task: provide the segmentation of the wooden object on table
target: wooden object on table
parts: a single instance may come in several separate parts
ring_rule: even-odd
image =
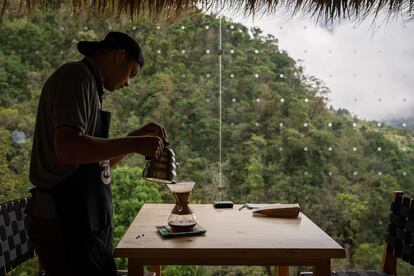
[[[300,210],[300,206],[296,203],[297,204],[278,204],[266,205],[265,207],[261,207],[257,209],[253,210],[253,214],[257,215],[261,215],[274,217],[285,218],[297,218],[299,214]]]

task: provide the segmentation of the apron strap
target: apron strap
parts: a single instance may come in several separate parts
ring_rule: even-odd
[[[82,60],[87,66],[92,75],[93,75],[97,89],[100,103],[101,105],[101,110],[102,108],[102,104],[104,96],[104,94],[103,85],[101,80],[100,77],[98,77],[89,61],[86,58]]]

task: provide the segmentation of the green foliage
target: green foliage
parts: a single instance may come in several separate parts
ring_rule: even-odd
[[[23,147],[13,143],[11,137],[11,132],[5,129],[0,127],[0,177],[1,181],[0,190],[0,202],[4,202],[9,201],[15,198],[19,198],[24,196],[27,192],[22,191],[22,187],[24,186],[27,175],[27,172],[23,171],[25,167],[18,167],[22,165],[27,164],[27,160],[23,161],[24,164],[21,164],[19,154],[22,153],[21,148]]]
[[[204,274],[200,274],[200,270],[202,270],[203,269],[198,266],[164,266],[162,270],[162,275],[171,276],[189,276],[198,275],[202,275]]]
[[[354,256],[354,262],[355,266],[361,269],[381,269],[380,265],[381,263],[384,248],[384,244],[376,244],[362,243],[356,248]]]
[[[33,258],[16,267],[10,274],[10,275],[16,276],[29,276],[38,275],[38,267],[39,267],[37,258]],[[7,274],[5,275],[9,275],[9,274]]]

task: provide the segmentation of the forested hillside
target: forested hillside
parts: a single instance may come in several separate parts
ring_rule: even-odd
[[[414,153],[413,132],[406,128],[389,127],[374,121],[366,121],[329,108],[329,89],[315,76],[308,76],[285,51],[279,50],[277,38],[263,34],[260,29],[250,29],[226,19],[222,21],[222,52],[219,52],[219,21],[217,17],[196,12],[174,23],[151,23],[144,21],[111,20],[86,14],[81,17],[72,17],[65,7],[34,13],[30,19],[7,13],[0,26],[0,174],[0,203],[26,195],[31,186],[28,180],[30,153],[38,99],[42,85],[52,71],[65,62],[82,59],[76,48],[78,40],[99,40],[110,30],[124,31],[135,37],[143,47],[146,60],[143,70],[128,88],[107,95],[103,107],[112,112],[111,137],[120,137],[150,121],[155,121],[167,128],[169,140],[180,164],[178,171],[178,179],[196,181],[191,203],[210,203],[219,197],[239,203],[252,202],[272,202],[299,203],[304,213],[348,250],[348,259],[333,261],[333,269],[362,268],[379,268],[392,191],[401,190],[414,197]],[[147,182],[141,178],[143,157],[137,155],[128,157],[113,173],[113,180],[116,238],[117,242],[140,207],[146,202],[172,202],[172,197],[165,186]],[[210,275],[217,272],[217,268],[189,267],[167,267],[164,275]],[[221,274],[267,275],[269,268],[226,268]],[[414,270],[402,263],[399,275],[414,275]],[[220,163],[219,146],[220,128],[222,140],[222,176],[219,175]],[[11,138],[13,131],[23,132],[26,137],[20,140]],[[24,273],[33,269],[26,265],[14,275],[29,275]],[[221,53],[222,67],[218,64]],[[220,97],[222,121],[220,122]],[[219,194],[221,184],[224,190]]]

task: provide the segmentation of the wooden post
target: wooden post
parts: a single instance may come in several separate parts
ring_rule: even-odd
[[[156,273],[156,276],[161,276],[161,266],[159,265],[150,265],[149,267],[149,271]]]
[[[381,269],[385,272],[392,275],[396,275],[397,273],[397,258],[387,252],[387,244],[385,241],[383,257],[381,265]]]
[[[382,257],[381,267],[382,271],[392,275],[396,275],[397,273],[397,258],[388,252],[387,243],[385,240],[383,258]],[[397,196],[401,197],[405,194],[404,193],[400,191],[394,191],[392,195],[392,202],[395,202]]]
[[[140,263],[139,262],[137,259],[132,258],[128,258],[128,275],[131,276],[144,276],[144,265]]]
[[[328,260],[322,261],[316,264],[315,263],[314,270],[314,276],[331,276],[331,262],[329,258]]]
[[[276,273],[276,275],[279,276],[289,276],[289,266],[277,266],[275,267]]]

